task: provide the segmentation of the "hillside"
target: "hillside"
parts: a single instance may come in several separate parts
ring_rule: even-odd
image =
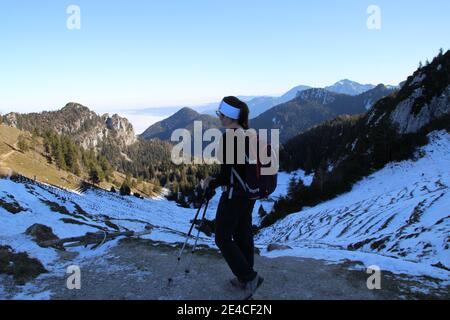
[[[430,143],[429,133],[443,130],[450,132],[450,107],[449,98],[450,72],[450,51],[444,54],[440,54],[428,65],[419,69],[410,76],[400,90],[377,102],[368,113],[362,116],[337,119],[316,127],[286,143],[281,154],[281,160],[289,170],[303,169],[314,174],[313,182],[307,187],[300,181],[292,181],[289,194],[275,204],[273,212],[264,219],[262,225],[267,226],[292,213],[299,212],[303,208],[317,205],[323,201],[332,199],[338,195],[352,190],[353,185],[373,173],[383,168],[389,163],[417,158],[415,152],[420,148]]]
[[[65,180],[75,178],[81,174],[81,179],[91,180],[92,177],[102,187],[110,188],[113,184],[117,190],[128,175],[128,180],[133,186],[132,190],[142,194],[151,195],[154,188],[159,189],[159,185],[171,187],[173,182],[184,182],[183,186],[187,185],[185,171],[175,167],[170,160],[171,144],[157,139],[146,141],[136,137],[132,126],[127,119],[116,115],[111,116],[107,114],[100,116],[88,108],[77,103],[68,103],[65,107],[57,111],[24,114],[10,113],[0,118],[9,128],[22,129],[27,132],[27,144],[34,145],[35,137],[39,137],[40,144],[36,151],[40,163],[45,163],[43,156],[50,163],[54,162],[55,169],[68,172],[61,177],[50,170],[48,174],[54,177],[44,177],[56,185],[60,185],[61,181],[70,185],[74,184]],[[36,175],[39,179],[45,172],[45,165],[38,168],[30,167],[27,157],[24,153],[14,153],[15,158],[21,158],[14,162],[14,171],[29,177]],[[198,177],[188,177],[191,184],[197,183]]]
[[[374,255],[380,255],[387,258],[376,263],[382,270],[397,267],[409,274],[414,273],[421,274],[427,271],[440,273],[450,280],[450,249],[449,245],[450,213],[450,133],[444,130],[429,133],[430,143],[417,151],[417,159],[390,163],[380,170],[373,173],[354,185],[350,191],[330,200],[292,214],[268,228],[263,229],[258,237],[258,241],[283,243],[293,248],[282,253],[288,255],[315,256],[319,258],[338,259],[348,256],[369,261],[380,259]],[[413,262],[404,270],[405,266],[396,266],[396,261],[404,261]]]
[[[49,161],[48,154],[46,154],[43,139],[39,137],[34,137],[29,133],[6,125],[0,124],[0,176],[9,176],[16,174],[59,187],[72,190],[78,189],[83,182],[90,180],[89,171],[81,170],[78,175],[58,167],[57,162]],[[98,186],[108,191],[112,186],[118,190],[126,178],[125,174],[116,171],[112,171],[110,181],[101,181]],[[152,184],[144,181],[132,188],[132,192],[137,192],[143,195],[152,196],[156,195],[152,191],[154,187]],[[25,137],[30,147],[25,151],[21,150],[18,145],[19,136]]]
[[[164,199],[140,199],[122,196],[97,189],[88,189],[81,194],[30,181],[19,181],[0,179],[0,250],[8,245],[13,252],[26,252],[30,258],[38,259],[46,271],[38,276],[28,274],[29,268],[16,275],[26,279],[26,285],[18,285],[13,277],[1,274],[2,258],[0,258],[0,298],[13,299],[240,299],[240,293],[228,286],[228,280],[232,275],[218,252],[214,242],[214,237],[201,233],[197,252],[190,261],[188,253],[183,257],[183,265],[175,275],[176,281],[168,291],[167,278],[173,274],[177,254],[196,209],[183,209]],[[407,254],[395,260],[379,252],[367,253],[366,247],[355,246],[354,251],[347,250],[340,242],[334,247],[318,240],[314,246],[296,239],[294,232],[297,225],[286,219],[283,226],[263,230],[255,242],[261,254],[255,257],[258,270],[265,276],[267,281],[258,294],[258,299],[317,299],[330,298],[367,299],[448,298],[448,270],[426,264],[441,257],[431,249],[425,263],[410,261],[416,252],[413,246],[415,242],[404,241],[402,248]],[[33,224],[41,224],[51,227],[55,237],[63,238],[83,235],[87,232],[139,231],[152,227],[152,233],[138,237],[123,237],[103,243],[98,247],[67,247],[64,251],[53,248],[44,248],[38,245],[32,236],[23,233]],[[366,290],[366,268],[375,263],[383,269],[382,290]],[[66,267],[76,264],[82,268],[82,290],[66,290]],[[208,211],[208,218],[214,215],[220,195],[214,197]],[[330,228],[336,221],[322,220],[320,215],[316,221]],[[439,228],[430,228],[433,236],[444,235]],[[192,270],[189,275],[185,277],[184,268],[191,261]],[[357,237],[348,236],[341,243],[355,241]],[[209,278],[213,288],[205,287],[204,278]],[[292,232],[292,242],[283,236]],[[285,192],[286,186],[280,185],[280,193]],[[337,214],[346,213],[340,209]],[[365,195],[363,190],[357,194]],[[408,201],[405,197],[399,201]],[[334,217],[328,211],[327,216]],[[440,242],[433,241],[432,246]]]
[[[181,109],[173,115],[159,122],[152,125],[140,135],[140,138],[147,140],[157,138],[163,140],[170,140],[172,132],[177,129],[181,129],[183,128],[189,130],[192,134],[193,130],[193,126],[195,121],[202,121],[203,130],[206,130],[210,128],[220,128],[220,122],[218,118],[210,115],[201,114],[192,109],[186,107]]]
[[[105,114],[100,116],[86,107],[77,103],[71,102],[61,109],[56,111],[46,111],[39,113],[30,113],[26,114],[10,113],[4,115],[3,120],[8,125],[27,131],[32,132],[36,130],[39,132],[50,129],[60,134],[70,135],[74,140],[86,149],[92,148],[96,148],[105,138],[110,137],[121,147],[125,147],[136,142],[135,134],[132,126],[127,119],[121,117],[116,114],[112,116]]]
[[[333,93],[323,89],[311,89],[300,92],[295,99],[272,108],[251,121],[251,126],[257,129],[280,129],[280,139],[282,143],[314,126],[343,114],[352,115],[365,113],[375,102],[393,92],[383,85],[379,85],[373,89],[356,96]]]

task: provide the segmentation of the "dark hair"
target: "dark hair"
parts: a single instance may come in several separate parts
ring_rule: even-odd
[[[244,129],[249,129],[249,109],[246,103],[234,96],[228,96],[223,99],[223,101],[232,106],[240,109],[240,111],[238,121],[239,125]]]

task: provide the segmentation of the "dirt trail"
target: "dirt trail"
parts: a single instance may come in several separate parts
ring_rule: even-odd
[[[2,154],[0,154],[0,173],[5,173],[5,174],[11,171],[11,168],[8,167],[4,165],[3,161],[4,161],[16,151],[17,150],[13,149],[12,150],[6,153]],[[16,146],[13,146],[13,148],[16,148]]]
[[[123,241],[100,258],[89,259],[81,265],[81,290],[68,290],[66,286],[67,276],[62,269],[60,276],[52,275],[39,278],[32,283],[38,292],[51,291],[50,299],[189,299],[207,300],[212,299],[242,299],[243,293],[231,286],[228,282],[232,275],[219,252],[204,248],[195,254],[190,274],[185,277],[183,265],[179,268],[173,284],[169,288],[166,284],[176,262],[177,249],[164,244],[159,244],[146,240],[132,240]],[[359,263],[349,262],[342,264],[328,264],[324,261],[311,259],[284,257],[272,259],[256,256],[255,265],[258,272],[265,277],[265,281],[255,296],[255,299],[412,299],[449,298],[449,288],[433,289],[424,285],[432,279],[402,277],[386,272],[382,274],[381,290],[369,290],[366,285],[367,275],[364,270],[350,270],[349,268]],[[429,290],[427,294],[412,292],[413,287]],[[190,260],[186,254],[184,261]]]

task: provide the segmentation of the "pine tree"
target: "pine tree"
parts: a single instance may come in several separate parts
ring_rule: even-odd
[[[129,180],[127,179],[125,179],[120,188],[120,194],[123,196],[129,196],[131,193],[131,189],[129,184]]]
[[[53,155],[55,159],[56,163],[56,164],[60,169],[65,170],[66,168],[65,158],[61,144],[59,140],[56,140],[55,145],[53,151]]]
[[[99,184],[101,181],[101,175],[100,170],[101,170],[98,166],[94,165],[90,168],[89,174],[89,178],[91,182],[95,184]]]
[[[149,167],[149,176],[148,174],[149,179],[151,179],[155,178],[155,170],[153,166],[151,164]]]
[[[290,199],[294,199],[295,197],[297,182],[295,177],[294,176],[290,178],[288,186],[288,192],[287,194]]]

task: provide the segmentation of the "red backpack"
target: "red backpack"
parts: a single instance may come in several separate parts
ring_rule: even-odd
[[[245,177],[241,177],[233,167],[231,176],[232,184],[235,176],[245,191],[248,198],[253,200],[266,198],[273,193],[277,185],[278,163],[277,154],[270,144],[268,144],[257,135],[249,138],[250,139],[248,155],[246,153]],[[261,154],[271,159],[265,165],[261,162],[259,150],[261,150]],[[275,168],[271,168],[271,164],[275,164]]]

